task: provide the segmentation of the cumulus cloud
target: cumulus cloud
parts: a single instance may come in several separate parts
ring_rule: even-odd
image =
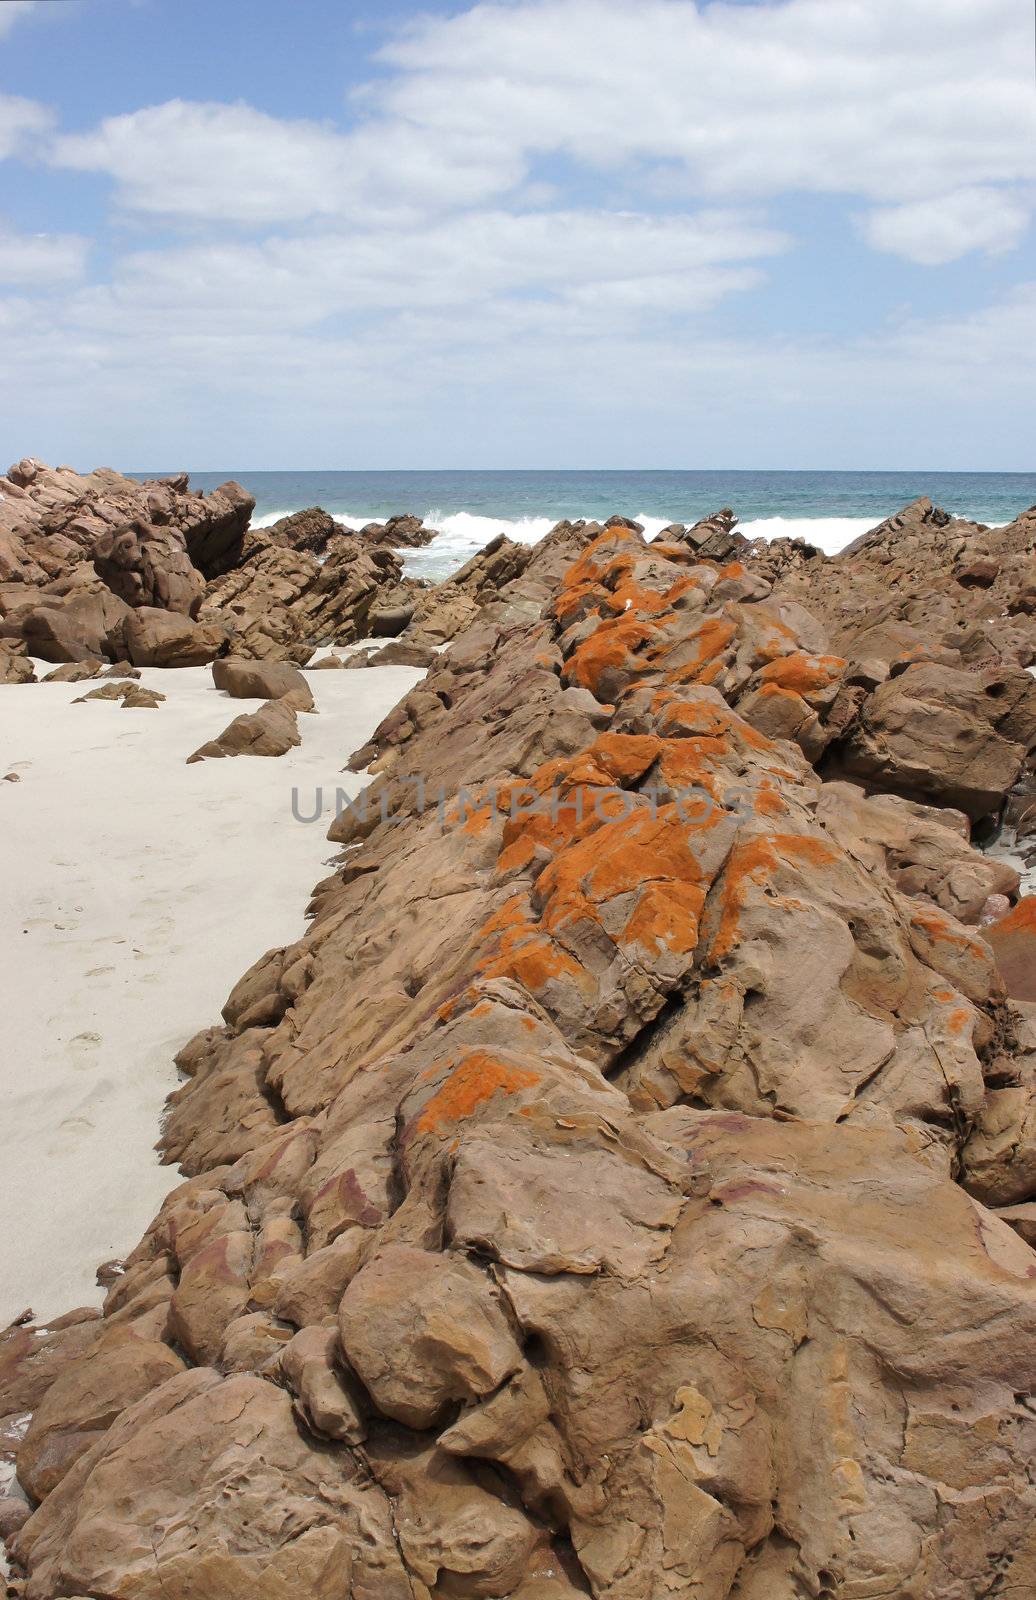
[[[951,262],[975,250],[997,256],[1016,247],[1029,224],[1029,208],[1017,197],[1004,191],[977,187],[958,189],[935,198],[879,209],[859,219],[860,232],[872,248],[899,256],[917,264],[932,266]]]
[[[50,128],[53,118],[48,109],[36,102],[19,97],[0,93],[0,159],[23,153]]]
[[[0,285],[46,286],[65,283],[82,277],[89,242],[80,236],[47,234],[26,235],[7,230],[0,222]]]
[[[120,203],[129,209],[173,217],[218,219],[245,224],[279,224],[332,216],[360,219],[366,224],[407,225],[432,209],[469,206],[506,189],[524,174],[519,153],[488,136],[474,143],[445,133],[433,146],[415,126],[391,121],[349,135],[312,121],[275,118],[245,105],[202,104],[177,101],[106,119],[93,131],[57,139],[51,153],[56,166],[106,173],[118,182]]]
[[[532,0],[523,4],[481,4],[459,15],[420,19],[381,53],[391,77],[355,100],[359,123],[352,131],[270,117],[248,107],[173,103],[107,119],[93,132],[59,140],[53,158],[60,164],[112,175],[124,206],[153,213],[259,222],[420,214],[499,200],[554,156],[638,190],[657,181],[709,201],[766,198],[789,190],[853,195],[884,203],[916,203],[955,189],[1036,180],[1036,103],[1031,86],[1031,21],[1013,0],[789,0],[777,5],[696,4],[688,0]]]
[[[174,101],[117,114],[47,144],[56,168],[107,175],[121,215],[103,280],[76,280],[83,241],[50,239],[50,266],[26,277],[24,264],[43,241],[7,238],[8,281],[25,291],[0,296],[6,358],[26,376],[18,391],[30,452],[58,432],[57,454],[166,465],[239,463],[492,464],[606,462],[789,463],[844,430],[844,465],[896,462],[923,417],[945,465],[967,464],[977,438],[972,370],[997,362],[998,401],[1027,385],[1036,290],[1026,289],[951,323],[909,319],[865,337],[782,334],[789,294],[807,298],[809,240],[791,236],[780,209],[786,197],[835,196],[868,246],[926,266],[1019,243],[1036,181],[1036,101],[1032,95],[1030,21],[1015,0],[783,0],[765,5],[685,0],[503,0],[414,21],[381,52],[379,80],[333,122],[276,116],[252,105]],[[46,135],[47,112],[29,102],[0,99],[0,153],[24,153]],[[1021,435],[1024,406],[986,434],[997,447]],[[753,294],[778,269],[783,276],[770,303]],[[778,264],[797,247],[802,278]]]

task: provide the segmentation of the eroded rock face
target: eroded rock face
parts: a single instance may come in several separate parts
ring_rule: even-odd
[[[402,571],[400,560],[389,548],[368,548],[358,537],[337,533],[330,537],[322,558],[280,542],[272,529],[252,529],[245,539],[237,567],[212,581],[207,590],[199,619],[226,627],[233,635],[232,654],[257,659],[289,660],[303,665],[320,644],[343,644],[370,635],[372,614],[385,593],[399,585]]]
[[[764,570],[724,516],[646,546],[635,525],[562,524],[508,577],[351,762],[375,781],[331,829],[346,853],[314,894],[310,932],[259,959],[229,995],[221,1021],[185,1046],[162,1149],[185,1173],[110,1290],[97,1339],[139,1340],[126,1377],[90,1342],[106,1386],[56,1377],[37,1436],[60,1440],[60,1482],[25,1460],[45,1498],[11,1542],[30,1600],[70,1595],[353,1600],[572,1600],[797,1600],[801,1595],[939,1600],[1036,1591],[1033,1388],[1035,1376],[1036,1037],[980,925],[991,898],[1017,895],[1018,875],[972,848],[969,818],[999,807],[1013,778],[934,765],[940,781],[873,794],[844,777],[845,756],[885,687],[943,695],[1026,759],[1029,694],[1007,668],[859,659],[789,587],[821,558],[779,551]],[[1008,686],[987,718],[973,708],[990,674]],[[155,1344],[191,1366],[162,1379]],[[994,588],[971,572],[962,594]]]
[[[229,483],[207,496],[189,490],[187,477],[141,483],[104,468],[85,475],[26,459],[0,478],[0,629],[6,638],[24,641],[31,653],[53,661],[77,661],[89,655],[113,656],[120,652],[122,624],[139,608],[192,620],[201,604],[208,560],[240,546],[255,502],[238,484]],[[144,664],[178,664],[150,660]]]

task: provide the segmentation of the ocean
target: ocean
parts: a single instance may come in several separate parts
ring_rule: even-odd
[[[442,532],[428,547],[403,554],[410,574],[438,579],[449,575],[499,531],[523,542],[535,542],[560,518],[600,519],[618,513],[642,522],[649,537],[670,521],[690,523],[727,505],[737,511],[746,537],[802,536],[831,555],[916,497],[926,495],[952,513],[987,524],[1004,524],[1036,502],[1036,473],[657,471],[400,471],[251,472],[229,469],[221,472],[191,473],[191,484],[207,491],[229,478],[239,479],[256,497],[255,525],[268,525],[290,512],[317,505],[354,528],[402,512],[416,513]]]

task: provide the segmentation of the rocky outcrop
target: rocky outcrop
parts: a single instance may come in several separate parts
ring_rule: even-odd
[[[388,549],[369,549],[356,537],[336,534],[329,543],[323,558],[280,544],[268,529],[250,531],[245,541],[239,566],[210,583],[198,619],[226,627],[232,636],[232,654],[258,659],[290,660],[303,665],[321,645],[349,643],[372,633],[372,618],[385,592],[400,585],[402,570],[399,558]],[[404,626],[409,614],[401,619],[397,632]]]
[[[368,523],[359,530],[359,535],[367,544],[387,546],[391,548],[416,548],[425,546],[438,536],[439,529],[427,527],[421,518],[409,513],[390,517],[385,523]]]
[[[104,468],[82,476],[67,467],[52,469],[34,460],[24,460],[0,479],[0,633],[5,639],[23,641],[29,653],[57,662],[120,653],[125,622],[139,608],[192,620],[202,600],[207,562],[240,546],[255,502],[239,485],[230,482],[207,496],[189,490],[187,476],[141,483]]]
[[[499,592],[523,573],[532,556],[532,547],[518,544],[500,534],[475,555],[448,580],[419,596],[407,630],[408,637],[418,644],[434,646],[446,642],[472,624],[486,605],[496,601]]]
[[[982,667],[1030,665],[1036,658],[1036,507],[1004,528],[989,528],[954,517],[922,498],[854,542],[833,559],[815,558],[787,564],[779,580],[783,592],[803,600],[830,627],[831,645],[839,654],[895,660],[906,652],[944,650],[947,665]]]
[[[648,547],[634,526],[565,524],[486,587],[474,619],[352,760],[374,780],[331,829],[346,852],[314,894],[310,932],[261,958],[228,996],[222,1019],[184,1047],[162,1147],[184,1174],[110,1290],[101,1322],[45,1374],[17,1460],[40,1503],[10,1543],[28,1600],[94,1595],[460,1600],[475,1595],[523,1600],[792,1600],[793,1595],[956,1597],[1036,1588],[1031,1394],[1036,1363],[1036,1265],[1025,1232],[1036,1195],[1036,1039],[981,927],[989,902],[1017,894],[1018,874],[972,849],[968,814],[902,791],[970,799],[980,781],[954,765],[934,791],[895,771],[893,796],[830,775],[896,689],[975,717],[982,736],[1025,750],[1031,703],[1014,675],[926,662],[889,674],[844,650],[784,581],[738,560],[675,537]],[[0,1412],[12,1410],[29,1354],[2,1365]],[[982,815],[1006,801],[1007,760],[982,790]]]

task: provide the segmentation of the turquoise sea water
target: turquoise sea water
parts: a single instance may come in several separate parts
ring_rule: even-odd
[[[1006,523],[1036,502],[1036,474],[830,472],[619,471],[251,472],[229,467],[223,472],[191,474],[192,485],[206,490],[233,476],[256,496],[255,523],[262,524],[304,507],[318,505],[353,527],[400,512],[415,512],[442,532],[429,547],[406,555],[407,567],[416,574],[439,578],[457,567],[498,531],[527,542],[540,538],[559,518],[601,518],[615,512],[641,520],[650,536],[668,521],[692,522],[726,505],[735,509],[747,536],[800,535],[832,553],[919,495],[926,495],[950,512],[990,524]]]

